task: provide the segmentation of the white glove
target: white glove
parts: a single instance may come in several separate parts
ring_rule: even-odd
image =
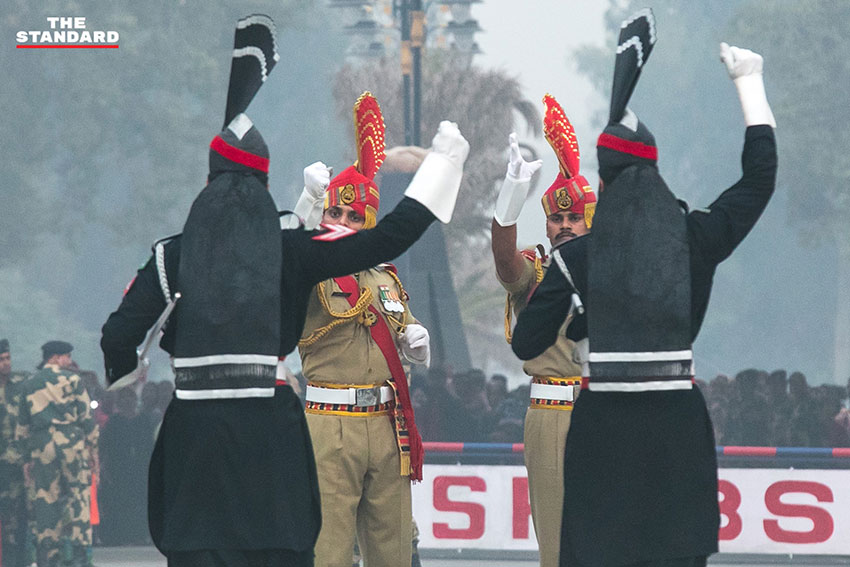
[[[747,126],[762,125],[766,124],[776,128],[776,122],[767,100],[763,82],[763,58],[758,54],[746,49],[730,46],[724,42],[720,44],[720,59],[726,66],[729,74],[736,86]]]
[[[405,196],[412,198],[426,207],[443,223],[448,223],[451,219],[463,173],[463,165],[469,153],[469,145],[460,132],[455,122],[442,121],[436,134],[432,141],[432,148],[417,171],[405,192]]]
[[[403,333],[399,335],[399,340],[402,352],[406,359],[412,363],[417,364],[424,364],[426,367],[430,365],[430,337],[428,331],[424,326],[417,324],[409,324]]]
[[[533,162],[526,162],[522,157],[517,140],[516,132],[509,135],[510,153],[507,172],[498,196],[494,213],[494,218],[499,225],[505,227],[515,225],[527,196],[532,176],[542,165],[542,160],[537,160]]]
[[[304,187],[293,212],[304,221],[306,229],[311,230],[318,225],[322,215],[324,204],[324,194],[330,182],[331,169],[322,162],[318,161],[304,168]]]

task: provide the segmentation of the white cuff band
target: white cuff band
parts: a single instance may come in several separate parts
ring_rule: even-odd
[[[520,213],[527,197],[530,183],[530,180],[516,180],[507,175],[504,180],[497,198],[494,214],[494,218],[499,225],[505,227],[516,225]]]
[[[448,223],[451,219],[463,173],[462,167],[459,167],[446,156],[438,153],[430,152],[423,161],[405,192],[405,196],[412,198],[426,207],[443,223]]]
[[[324,202],[322,198],[315,198],[304,188],[296,204],[293,212],[303,221],[306,229],[311,230],[317,227],[322,216]]]
[[[765,125],[769,125],[774,128],[776,127],[775,119],[768,102],[764,88],[763,77],[761,73],[744,75],[733,80],[737,89],[744,116],[746,126]]]

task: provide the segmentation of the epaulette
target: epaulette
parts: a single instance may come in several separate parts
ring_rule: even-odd
[[[537,252],[536,248],[532,247],[519,251],[528,261],[534,262],[537,258]]]
[[[182,236],[182,233],[183,232],[164,237],[157,240],[152,244],[151,249],[152,253],[155,253],[157,246],[161,244],[164,245],[173,240],[177,238]]]
[[[387,262],[378,265],[377,267],[393,273],[394,274],[398,275],[398,270],[397,268],[394,264]]]
[[[535,246],[531,247],[521,250],[520,253],[527,259],[532,262],[533,262],[539,258],[544,263],[547,261],[548,257],[542,244],[538,244]]]

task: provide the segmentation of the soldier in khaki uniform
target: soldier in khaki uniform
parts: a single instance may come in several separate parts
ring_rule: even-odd
[[[407,297],[393,266],[384,264],[346,277],[330,279],[317,285],[308,305],[307,317],[299,348],[305,377],[308,381],[305,412],[314,447],[321,498],[323,523],[315,549],[317,567],[338,567],[351,565],[355,533],[366,567],[398,567],[411,564],[412,539],[410,479],[421,479],[421,443],[413,421],[406,379],[399,353],[410,362],[427,364],[430,356],[428,330],[416,323],[407,306]],[[373,179],[383,160],[383,123],[376,103],[370,108],[371,116],[363,112],[365,104],[375,100],[365,93],[355,107],[359,162],[328,182],[329,171],[321,162],[305,168],[305,193],[295,210],[307,219],[319,216],[304,208],[305,199],[322,212],[321,223],[357,231],[374,227],[380,196]],[[320,205],[314,195],[325,185],[324,202]]]
[[[51,341],[42,346],[44,360],[41,369],[20,387],[22,404],[15,437],[23,453],[25,472],[34,495],[33,512],[36,535],[38,566],[87,566],[91,564],[92,534],[90,520],[90,497],[92,469],[97,467],[96,443],[98,438],[98,430],[91,411],[90,400],[79,376],[65,368],[71,364],[72,345],[63,341]]]
[[[532,517],[538,542],[541,567],[558,566],[563,499],[563,471],[565,442],[570,423],[572,407],[580,389],[582,371],[576,344],[563,333],[570,322],[569,317],[564,323],[556,342],[540,355],[524,363],[523,370],[532,377],[530,406],[526,415],[524,438]],[[510,135],[511,151],[507,174],[498,198],[491,229],[492,247],[498,279],[507,292],[505,330],[509,343],[512,315],[522,310],[548,267],[550,260],[543,252],[542,246],[521,251],[517,249],[516,221],[527,195],[531,177],[542,165],[541,161],[529,163],[522,159],[515,134]],[[544,100],[546,107],[543,131],[559,159],[560,171],[555,181],[545,193],[542,202],[546,218],[546,233],[552,247],[588,233],[591,225],[596,199],[586,180],[579,173],[579,152],[574,132],[562,110],[553,97],[547,94]]]
[[[26,564],[27,505],[23,473],[23,460],[14,438],[20,407],[20,389],[23,382],[27,380],[29,374],[12,371],[9,343],[7,339],[0,339],[0,530],[2,530],[2,567],[19,567]]]

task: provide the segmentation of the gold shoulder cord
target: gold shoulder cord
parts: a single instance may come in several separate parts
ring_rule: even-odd
[[[408,312],[406,308],[402,313],[402,320],[400,321],[393,316],[388,314],[386,316],[389,321],[394,325],[394,329],[397,334],[403,333],[407,325]],[[394,280],[398,287],[399,293],[399,298],[404,302],[406,307],[405,291],[401,282],[397,275],[392,270],[384,270]]]
[[[512,314],[511,294],[509,292],[506,296],[504,329],[506,342],[511,345],[512,339],[511,325],[513,312]],[[544,276],[541,258],[535,256],[534,264],[535,274],[535,285],[540,283]]]
[[[360,288],[360,296],[353,307],[343,312],[337,312],[332,309],[328,302],[325,292],[325,281],[319,283],[316,287],[317,294],[320,302],[326,310],[335,320],[328,324],[314,331],[307,337],[299,340],[298,347],[300,348],[314,344],[335,327],[344,323],[351,321],[356,317],[360,317],[360,322],[366,326],[370,326],[375,322],[366,317],[362,315],[369,315],[368,307],[372,300],[372,292],[367,288]]]

